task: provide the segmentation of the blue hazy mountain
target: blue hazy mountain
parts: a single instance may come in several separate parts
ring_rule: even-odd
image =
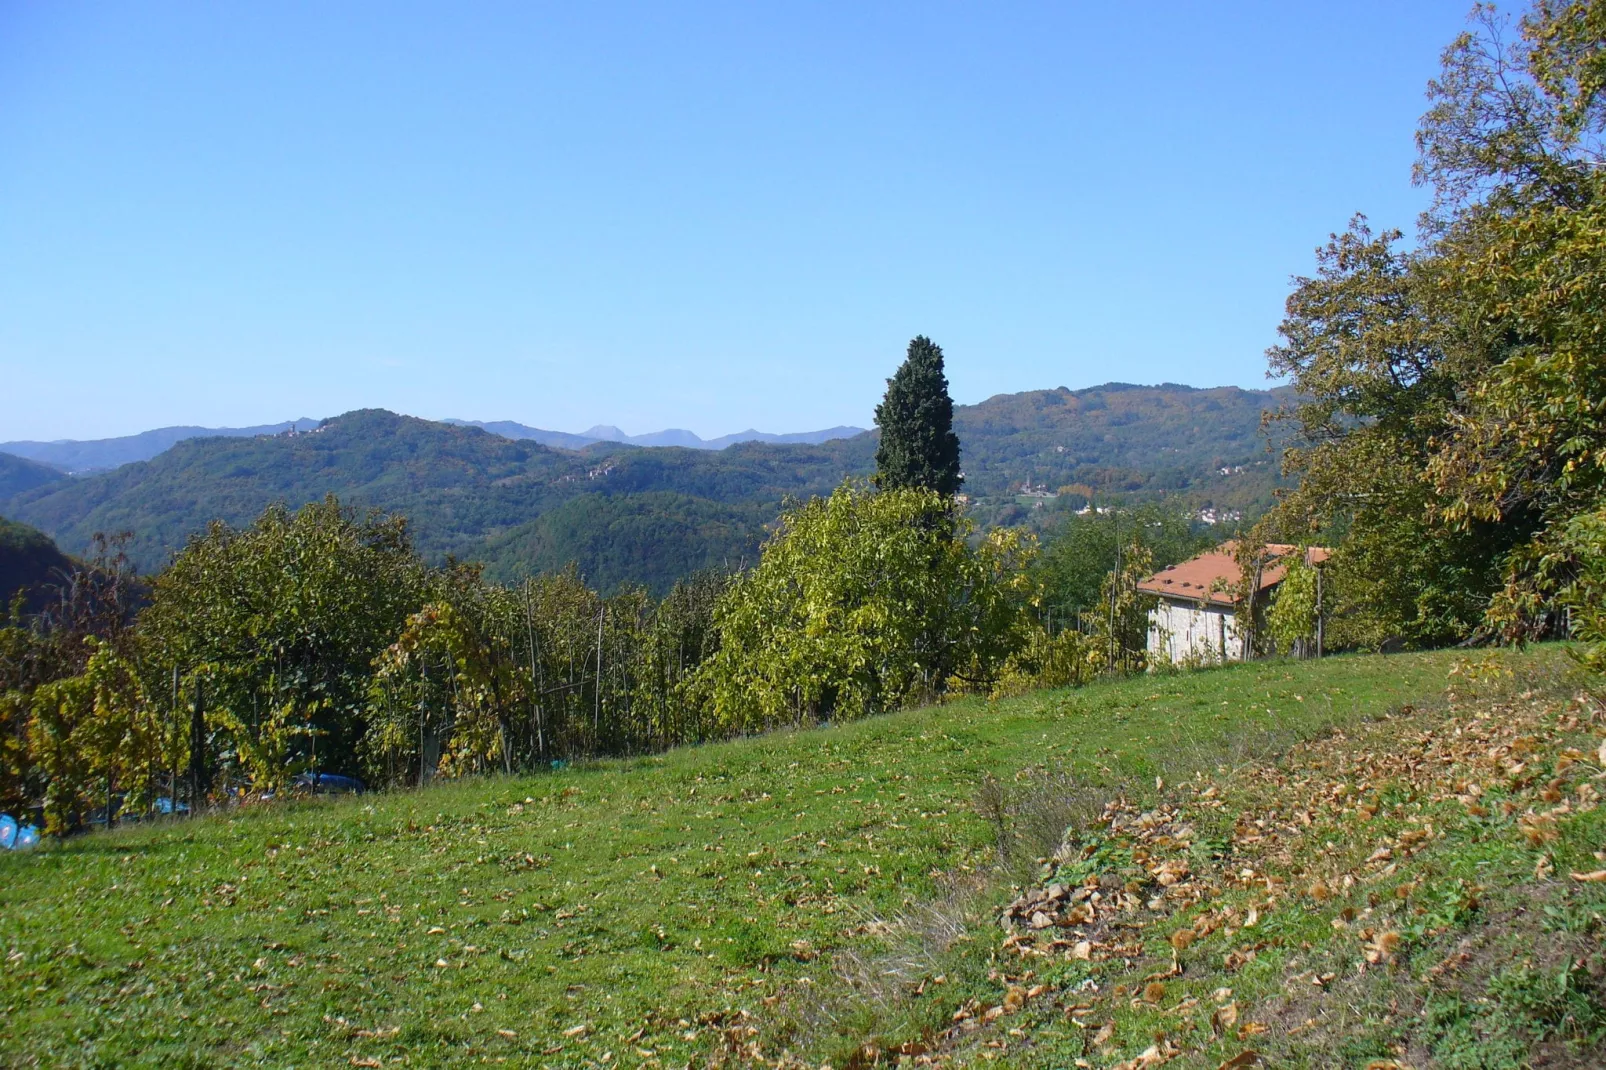
[[[440,422],[463,426],[474,426],[503,437],[518,440],[529,440],[552,447],[574,449],[600,442],[610,442],[640,446],[722,450],[737,443],[756,442],[779,444],[818,444],[864,433],[865,428],[841,426],[817,431],[777,434],[763,432],[752,429],[707,440],[686,429],[670,429],[638,435],[630,435],[613,425],[598,425],[578,434],[540,429],[510,421],[481,421],[448,419]]]
[[[313,430],[322,421],[303,418],[274,424],[235,428],[180,426],[160,428],[129,436],[90,440],[20,441],[0,442],[0,453],[22,458],[65,474],[82,475],[114,469],[123,465],[154,458],[180,442],[196,438],[243,438]],[[688,430],[672,429],[632,436],[611,425],[599,425],[579,434],[545,430],[510,421],[476,421],[449,419],[440,422],[461,426],[478,427],[503,438],[532,441],[545,446],[575,450],[601,442],[646,446],[670,446],[717,450],[742,442],[816,444],[864,433],[862,428],[841,426],[819,431],[785,434],[773,434],[750,430],[705,441]],[[6,497],[41,481],[38,473],[0,472],[0,497]]]
[[[38,462],[75,475],[113,469],[126,464],[150,459],[164,452],[179,442],[194,438],[215,437],[239,438],[278,434],[291,430],[304,431],[316,428],[321,421],[302,418],[275,424],[240,428],[209,428],[190,426],[165,427],[127,436],[94,440],[16,441],[0,443],[0,452]]]

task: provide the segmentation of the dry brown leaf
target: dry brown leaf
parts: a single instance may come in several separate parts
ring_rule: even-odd
[[[1240,1070],[1245,1067],[1261,1064],[1263,1060],[1259,1053],[1251,1049],[1238,1054],[1220,1064],[1217,1070]]]
[[[1397,932],[1387,931],[1378,933],[1365,947],[1364,956],[1368,962],[1375,964],[1391,960],[1398,948],[1402,938]]]
[[[1570,874],[1572,880],[1585,883],[1606,882],[1606,869],[1600,869],[1586,873],[1574,872]]]
[[[1237,1023],[1239,1015],[1239,1006],[1235,1001],[1217,1008],[1211,1017],[1211,1025],[1213,1033],[1220,1035],[1231,1031]]]

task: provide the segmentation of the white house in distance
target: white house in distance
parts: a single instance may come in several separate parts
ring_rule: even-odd
[[[1230,541],[1188,560],[1160,571],[1137,584],[1138,591],[1158,597],[1158,605],[1151,611],[1147,647],[1151,662],[1217,662],[1248,659],[1249,638],[1236,618],[1242,574],[1234,556],[1236,545]],[[1255,595],[1255,608],[1258,613],[1286,573],[1286,558],[1299,549],[1290,544],[1268,544]],[[1311,547],[1305,556],[1308,564],[1317,565],[1328,559],[1329,550]]]

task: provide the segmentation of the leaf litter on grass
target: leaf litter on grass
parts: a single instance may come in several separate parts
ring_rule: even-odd
[[[1577,863],[1606,861],[1599,804],[1606,757],[1603,709],[1586,693],[1572,694],[1556,682],[1480,689],[1454,677],[1443,702],[1395,708],[1384,718],[1295,744],[1282,756],[1215,770],[1153,793],[1131,791],[1110,797],[1095,820],[1073,827],[1031,884],[997,910],[995,937],[974,923],[960,954],[987,980],[950,1007],[947,1023],[900,1042],[883,1032],[838,1062],[961,1065],[983,1062],[1138,1070],[1169,1064],[1208,1067],[1248,1066],[1501,1067],[1507,1050],[1543,1054],[1533,1065],[1592,1067],[1606,1037],[1606,1010],[1592,1014],[1606,992],[1601,918],[1606,909],[1606,869]],[[1506,1004],[1539,1006],[1524,1018],[1512,1011],[1481,1038],[1476,1014],[1442,1028],[1434,1016],[1452,992],[1475,1008],[1544,969],[1561,978],[1548,998],[1519,994]],[[957,964],[935,954],[923,978],[902,969],[906,1000],[942,998],[929,974]],[[1561,909],[1582,920],[1566,933],[1535,932],[1535,917]],[[1512,953],[1526,965],[1507,970]]]

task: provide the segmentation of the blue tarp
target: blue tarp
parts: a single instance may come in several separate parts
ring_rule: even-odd
[[[20,825],[10,814],[0,814],[0,849],[22,850],[36,845],[39,841],[39,830],[31,825]]]
[[[320,774],[304,773],[295,778],[294,785],[298,788],[316,793],[362,793],[367,789],[362,781],[355,778],[331,774]]]

